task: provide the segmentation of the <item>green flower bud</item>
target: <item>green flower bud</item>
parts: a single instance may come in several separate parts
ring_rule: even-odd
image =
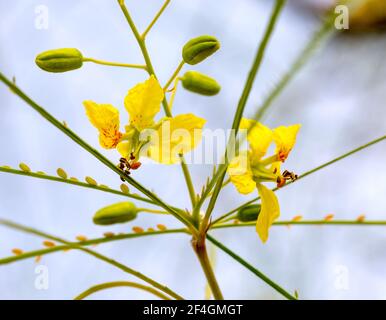
[[[93,222],[98,225],[110,225],[120,223],[124,223],[133,220],[137,217],[138,209],[133,203],[129,202],[121,202],[102,208],[96,212],[93,218]]]
[[[192,39],[185,44],[182,51],[182,55],[184,62],[185,62],[191,65],[194,65],[201,62],[214,53],[220,48],[220,44],[218,40],[212,36],[204,35]]]
[[[194,71],[187,71],[181,79],[183,87],[187,90],[193,92],[204,95],[210,96],[215,95],[220,91],[221,87],[216,80],[210,77],[198,72]]]
[[[64,72],[77,69],[81,67],[83,63],[83,58],[82,53],[78,50],[74,48],[61,48],[63,49],[58,49],[46,51],[41,53],[37,56],[35,61],[38,66],[45,71],[58,73],[59,72]]]
[[[238,211],[237,215],[237,219],[241,221],[242,222],[247,222],[256,221],[259,215],[261,210],[261,205],[259,204],[255,204],[257,205],[250,205],[242,208]]]

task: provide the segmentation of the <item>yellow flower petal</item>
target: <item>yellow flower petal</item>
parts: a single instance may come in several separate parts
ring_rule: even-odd
[[[262,124],[250,119],[242,118],[240,125],[240,129],[250,130],[247,137],[250,146],[253,152],[254,158],[261,159],[266,153],[269,147],[273,140],[273,134],[272,130]]]
[[[250,167],[248,158],[248,154],[245,150],[244,152],[242,152],[236,157],[231,160],[228,167],[228,172],[231,181],[235,186],[239,193],[244,194],[248,194],[254,191],[256,187],[256,183],[253,179],[253,174]]]
[[[119,111],[110,104],[98,104],[92,101],[84,101],[83,103],[88,117],[93,126],[97,128],[100,134],[99,139],[101,146],[106,149],[110,149],[115,147],[118,143],[122,135],[119,131],[120,122],[119,115]]]
[[[261,198],[261,210],[257,220],[256,226],[256,230],[259,236],[263,243],[267,241],[269,233],[269,229],[273,223],[280,215],[280,209],[278,200],[274,192],[261,184],[257,184],[258,191]]]
[[[164,92],[156,78],[152,74],[149,79],[142,83],[137,84],[136,86],[130,89],[124,101],[125,107],[128,112],[130,116],[130,123],[139,131],[140,131],[153,125],[155,116],[160,110],[160,105],[164,97]]]
[[[274,133],[273,138],[275,142],[277,148],[276,151],[278,155],[278,159],[283,162],[287,159],[288,156],[296,142],[296,137],[301,125],[297,124],[295,125],[289,126],[287,127],[283,126],[277,127],[279,128],[274,129]]]
[[[122,140],[124,141],[119,142],[117,146],[116,145],[117,150],[120,154],[123,157],[127,159],[129,158],[130,154],[132,151],[132,144],[131,142],[127,140]]]
[[[192,114],[182,114],[175,117],[164,119],[156,132],[156,134],[151,137],[150,145],[148,149],[148,156],[158,162],[165,164],[172,164],[178,162],[178,154],[185,154],[195,148],[200,142],[202,138],[202,128],[207,121]]]

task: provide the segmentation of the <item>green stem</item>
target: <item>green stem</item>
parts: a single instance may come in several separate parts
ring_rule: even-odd
[[[122,67],[131,68],[142,69],[146,71],[147,69],[145,65],[133,64],[120,63],[104,61],[103,60],[99,60],[92,58],[83,58],[83,62],[92,62],[96,64],[104,65],[109,66]]]
[[[125,281],[116,281],[114,282],[109,282],[96,285],[91,287],[74,298],[74,300],[82,300],[91,295],[95,293],[103,290],[108,289],[119,287],[130,287],[135,288],[146,291],[164,300],[171,300],[170,298],[159,291],[151,287],[143,285],[138,283]]]
[[[285,0],[276,0],[270,19],[254,60],[238,104],[235,116],[233,121],[232,128],[236,137],[237,135],[246,104],[253,86],[254,81],[263,59],[269,41],[272,35],[280,14],[286,2]],[[202,224],[202,228],[206,228],[222,187],[222,184],[226,174],[226,169],[228,161],[228,150],[230,150],[232,139],[228,140],[228,146],[224,156],[225,164],[220,166],[222,172],[217,181],[207,209]]]
[[[141,233],[136,233],[120,234],[109,237],[97,238],[79,242],[71,242],[71,244],[83,246],[89,246],[124,240],[149,236],[177,233],[184,233],[188,235],[191,233],[186,229],[169,229],[162,231],[148,231]],[[290,220],[286,221],[280,221],[274,222],[273,226],[285,226],[294,225],[307,226],[312,225],[339,226],[386,226],[386,221],[382,220],[377,221],[339,220],[330,221],[320,220],[315,220],[293,221]],[[66,245],[57,245],[53,247],[46,248],[25,252],[19,255],[14,255],[0,259],[0,265],[2,265],[39,256],[43,256],[49,254],[60,251],[65,251],[74,247]],[[210,227],[213,229],[225,229],[237,227],[254,227],[256,223],[254,222],[248,222],[250,223],[226,224],[217,224]]]
[[[170,85],[175,79],[176,78],[183,67],[185,63],[186,62],[182,61],[180,63],[170,78],[165,85],[163,89],[166,92],[168,89]]]
[[[126,175],[123,175],[121,170],[95,149],[93,148],[67,127],[50,114],[30,98],[16,86],[13,82],[9,80],[0,72],[0,80],[5,84],[17,95],[48,121],[64,133],[100,161],[134,187],[171,214],[191,229],[193,233],[197,232],[192,225],[190,221],[190,217],[185,214],[181,211],[177,211],[172,208],[152,192],[144,187],[134,179]]]
[[[288,226],[292,225],[305,226],[314,225],[318,226],[322,225],[337,226],[386,226],[386,221],[382,220],[365,221],[355,220],[332,220],[328,221],[324,220],[310,220],[296,221],[288,220],[286,221],[278,221],[273,223],[273,226]],[[253,222],[241,223],[236,223],[219,224],[213,225],[211,229],[218,229],[238,227],[256,227],[256,221]]]
[[[222,223],[228,222],[233,220],[237,220],[237,214],[233,215],[229,217],[227,217],[220,221]],[[215,223],[214,225],[214,220],[211,225],[211,228],[214,227]]]
[[[186,185],[188,190],[192,205],[192,209],[194,207],[195,203],[195,193],[191,175],[188,167],[186,163],[185,158],[184,156],[180,154],[179,156],[182,170]],[[194,224],[194,220],[193,218],[193,222]]]
[[[176,94],[178,86],[178,83],[180,79],[178,78],[176,78],[174,82],[174,88],[172,89],[172,93],[169,99],[168,105],[169,105],[170,110],[172,110]]]
[[[213,270],[208,256],[205,243],[205,239],[204,238],[200,240],[192,239],[192,245],[195,252],[206,277],[209,286],[212,292],[213,296],[216,300],[224,300],[224,299]]]
[[[57,245],[53,247],[36,250],[25,252],[19,255],[14,255],[4,258],[0,259],[0,265],[11,263],[18,261],[23,260],[56,252],[60,251],[64,251],[73,248],[73,245],[86,246],[96,245],[106,243],[117,241],[143,237],[148,236],[168,234],[177,233],[183,233],[190,234],[187,229],[167,229],[169,230],[155,231],[148,231],[141,233],[137,233],[119,234],[108,237],[99,238],[86,240],[81,242],[71,242],[70,245]]]
[[[35,229],[18,224],[8,220],[0,219],[0,224],[21,231],[39,236],[48,239],[67,245],[73,249],[77,249],[95,257],[96,258],[114,266],[129,274],[130,274],[150,284],[163,292],[164,292],[177,299],[183,299],[182,297],[167,287],[148,277],[141,273],[118,262],[92,250],[73,243],[67,241],[63,239],[46,233]]]
[[[146,44],[144,40],[141,36],[130,14],[127,9],[126,4],[125,6],[124,0],[118,0],[118,3],[129,25],[138,44],[144,58],[148,73],[156,78],[157,78],[147,49]],[[164,98],[162,102],[165,114],[169,117],[172,117],[166,98]]]
[[[96,190],[123,196],[140,201],[155,205],[159,205],[148,198],[145,198],[135,194],[125,193],[121,191],[109,188],[104,187],[100,185],[93,185],[83,182],[73,180],[69,179],[64,179],[59,177],[43,174],[32,172],[28,172],[11,168],[4,167],[0,167],[0,172],[8,173],[13,174],[27,176],[35,178],[53,181],[63,183],[74,185],[82,187]]]
[[[156,78],[157,78],[155,71],[153,66],[144,40],[139,33],[138,30],[125,5],[124,0],[117,0],[125,17],[134,35],[139,46],[145,61],[147,68],[148,73]],[[167,117],[173,117],[167,101],[166,96],[164,96],[162,103],[164,111]],[[190,188],[189,183],[191,179],[190,173],[187,167],[185,169],[183,166],[183,172],[186,183],[189,189]],[[181,163],[185,163],[183,155],[180,155]]]
[[[134,276],[150,284],[160,290],[179,300],[183,298],[179,295],[167,287],[148,277],[143,274],[116,261],[88,248],[84,248],[79,245],[41,231],[39,230],[24,226],[4,219],[0,219],[0,224],[13,229],[36,235],[37,236],[52,240],[66,245],[73,249],[77,249],[89,254],[96,258],[114,266],[121,270]]]
[[[380,142],[386,139],[386,135],[381,137],[373,140],[342,155],[317,167],[306,172],[300,175],[297,180],[293,181],[294,182],[289,182],[282,187],[273,189],[275,191],[281,189],[302,179],[326,167],[331,165],[352,155],[371,146]],[[224,219],[235,213],[242,208],[251,204],[252,204],[260,199],[260,197],[257,197],[249,201],[221,216],[213,221],[212,224],[218,223]]]
[[[138,211],[141,212],[156,214],[169,215],[169,213],[165,211],[153,209],[145,208],[138,208]]]
[[[170,2],[172,0],[166,0],[151,22],[144,32],[142,33],[141,38],[144,39],[145,39],[147,35],[151,29],[157,21]]]
[[[208,234],[207,236],[208,240],[212,242],[212,243],[230,256],[262,280],[274,289],[285,297],[290,300],[297,300],[294,296],[289,293],[261,272],[232,251],[217,240]]]
[[[315,33],[291,66],[287,73],[282,77],[277,85],[273,89],[266,98],[261,106],[257,111],[254,117],[255,120],[260,121],[272,104],[273,102],[281,93],[295,76],[302,67],[306,64],[322,41],[324,39],[331,33],[334,29],[335,14],[332,12],[326,19],[321,28],[317,31]]]
[[[232,126],[236,133],[237,134],[239,127],[248,98],[258,71],[264,56],[269,40],[270,40],[277,22],[280,14],[287,0],[276,0],[268,25],[266,29],[262,40],[250,71],[245,85],[237,107],[237,109]]]
[[[185,179],[189,194],[192,205],[192,207],[194,207],[196,198],[192,179],[187,165],[184,158],[180,155],[181,166]]]
[[[223,188],[229,184],[231,183],[230,177],[229,179],[228,179],[224,182],[222,184],[221,188]],[[213,193],[213,191],[209,193],[208,196],[211,196]]]

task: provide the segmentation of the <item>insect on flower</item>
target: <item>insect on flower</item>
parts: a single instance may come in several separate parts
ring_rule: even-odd
[[[162,164],[170,164],[178,162],[179,155],[191,151],[201,140],[201,130],[207,121],[192,114],[181,114],[174,117],[165,117],[156,122],[154,118],[159,113],[164,96],[164,92],[156,78],[152,75],[148,80],[133,87],[128,93],[124,100],[125,107],[129,115],[129,123],[125,127],[125,133],[120,132],[120,124],[119,111],[110,104],[98,104],[90,100],[83,103],[89,120],[99,130],[99,141],[101,146],[106,149],[116,148],[122,157],[118,166],[126,176],[132,172],[141,166],[139,159],[142,154]]]
[[[132,153],[129,158],[130,160],[125,159],[127,158],[120,158],[120,163],[116,166],[120,169],[127,175],[130,175],[130,170],[136,170],[141,166],[141,162],[135,160],[137,159],[135,157]],[[124,177],[121,177],[121,181],[125,181]]]
[[[256,226],[256,231],[263,242],[267,242],[269,229],[272,224],[280,215],[280,207],[276,196],[273,191],[264,186],[263,182],[275,182],[279,188],[285,185],[286,181],[294,181],[299,177],[294,173],[286,170],[281,173],[280,169],[281,163],[286,160],[296,141],[296,138],[300,125],[294,125],[287,127],[281,126],[273,130],[256,121],[243,118],[241,122],[240,129],[248,130],[247,138],[249,143],[249,150],[240,152],[240,154],[231,160],[228,169],[228,173],[232,182],[240,193],[244,194],[248,194],[252,192],[257,188],[259,194],[261,198],[261,211],[257,219]],[[277,146],[274,155],[264,158],[272,142]]]

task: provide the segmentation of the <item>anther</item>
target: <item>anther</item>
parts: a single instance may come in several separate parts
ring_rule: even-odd
[[[277,182],[276,180],[277,184],[278,189],[279,188],[284,186],[286,182],[286,179],[283,177],[279,176],[278,178],[277,176]]]
[[[144,229],[138,226],[134,226],[132,229],[134,233],[143,233],[144,231]]]
[[[54,247],[55,245],[55,243],[51,241],[45,240],[44,242],[43,240],[43,245],[46,247],[51,248],[49,247]]]
[[[78,235],[77,237],[76,235],[76,240],[80,241],[78,242],[83,242],[87,241],[87,237],[83,235]]]
[[[131,169],[136,170],[141,166],[141,162],[135,162],[131,164]]]
[[[13,250],[12,248],[12,253],[16,255],[20,255],[23,254],[23,250],[22,250],[18,248],[14,248]]]
[[[161,231],[165,231],[167,228],[165,225],[161,224],[157,224],[157,228]]]

